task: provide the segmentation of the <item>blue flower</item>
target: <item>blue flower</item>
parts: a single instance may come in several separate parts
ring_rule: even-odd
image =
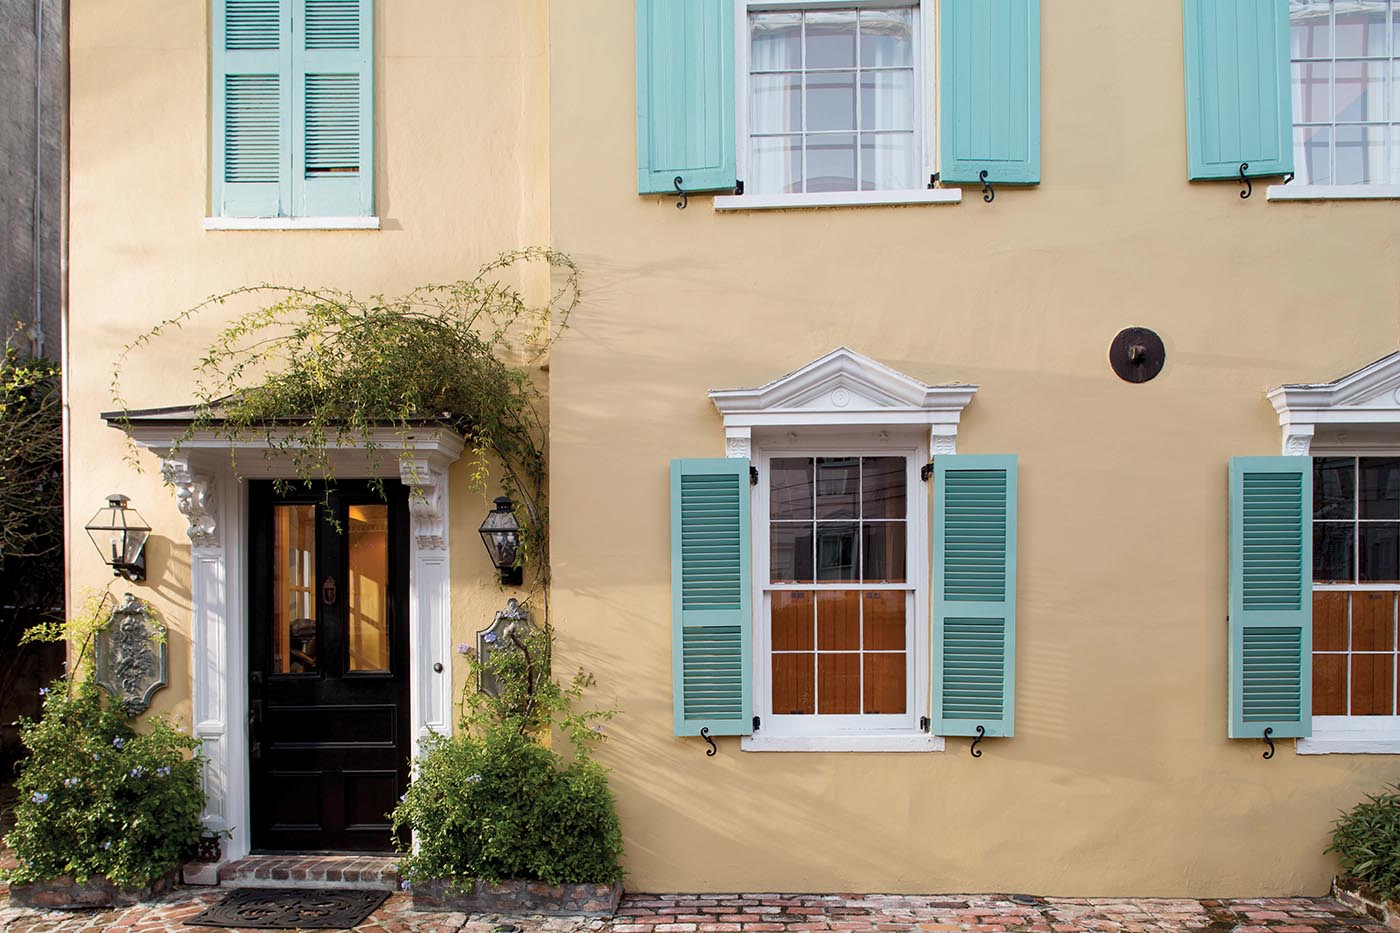
[[[110,839],[102,844],[102,848],[105,850],[109,850],[111,846]]]
[[[35,792],[31,797],[31,801],[36,804],[42,804],[48,801],[50,795],[40,792]]]
[[[77,786],[80,783],[78,778],[74,777],[71,777],[64,780],[64,786],[70,788]]]
[[[112,743],[115,749],[123,749],[125,742],[125,740],[121,738],[115,738]]]
[[[94,752],[93,757],[93,761],[95,762],[100,760],[100,754]]]
[[[489,632],[482,637],[484,641],[489,644],[494,644],[497,639],[496,633]]]
[[[472,774],[466,779],[468,783],[475,783],[479,782],[483,779],[480,774]]]
[[[156,774],[160,776],[168,776],[171,772],[171,767],[165,766],[156,769]]]
[[[462,655],[467,655],[470,653],[471,649],[469,645],[465,643],[460,643],[457,647],[457,652]]]
[[[46,696],[49,692],[49,688],[39,688],[39,696]]]
[[[406,892],[410,892],[412,890],[412,886],[411,882],[407,880],[403,880],[401,883],[401,889]]]
[[[138,766],[130,771],[130,776],[138,778],[144,776],[146,769],[142,766]]]

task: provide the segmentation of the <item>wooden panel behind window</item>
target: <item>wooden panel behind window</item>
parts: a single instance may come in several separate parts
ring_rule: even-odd
[[[775,715],[788,715],[813,714],[815,709],[814,655],[810,653],[799,653],[785,654],[773,653],[772,658],[772,708]]]
[[[1313,595],[1313,651],[1346,651],[1348,647],[1348,611],[1349,593],[1337,591],[1315,591]]]
[[[1357,592],[1352,594],[1351,650],[1364,652],[1373,651],[1391,651],[1394,647],[1395,613],[1395,594],[1387,592]]]
[[[1347,654],[1314,654],[1313,659],[1313,712],[1314,716],[1333,715],[1347,715]]]
[[[860,607],[861,591],[825,591],[817,594],[817,613],[818,651],[854,651],[860,649]]]
[[[864,686],[864,712],[868,714],[902,714],[906,712],[906,656],[902,653],[871,653],[864,656],[865,673]]]
[[[845,654],[818,654],[818,691],[819,713],[826,715],[857,714],[861,713],[860,667],[860,655],[855,653]]]
[[[1351,681],[1351,716],[1373,715],[1391,715],[1393,711],[1394,668],[1394,656],[1389,654],[1352,654],[1351,659],[1352,674]]]

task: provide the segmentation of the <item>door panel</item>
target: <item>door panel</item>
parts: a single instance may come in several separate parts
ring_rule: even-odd
[[[364,483],[340,483],[328,494],[323,486],[278,495],[269,482],[250,486],[250,702],[253,847],[263,851],[390,851],[393,845],[387,815],[407,786],[409,753],[407,492],[400,483],[386,483],[387,503]]]

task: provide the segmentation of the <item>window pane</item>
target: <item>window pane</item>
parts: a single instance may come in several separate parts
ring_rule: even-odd
[[[1330,17],[1330,0],[1290,0],[1291,35],[1291,58],[1331,57]]]
[[[808,73],[807,78],[806,113],[805,131],[852,130],[856,128],[856,73],[852,72]]]
[[[802,149],[800,136],[780,137],[755,137],[751,139],[752,162],[750,171],[754,193],[800,193],[803,189]]]
[[[348,669],[354,671],[386,671],[390,669],[388,621],[388,506],[380,504],[349,506],[346,533],[350,589],[347,605],[350,658]]]
[[[750,69],[756,71],[796,70],[801,68],[801,13],[757,13],[750,17],[751,38]]]
[[[816,481],[815,510],[817,519],[853,519],[858,517],[858,499],[860,487],[860,459],[853,457],[842,457],[838,458],[824,457],[816,460]]]
[[[806,14],[806,69],[853,67],[856,63],[856,13],[852,11],[834,12],[810,12]]]
[[[315,521],[315,505],[275,505],[274,510],[275,537],[274,548],[274,605],[273,670],[278,673],[308,673],[317,671],[317,654]]]
[[[1338,61],[1334,66],[1334,96],[1333,103],[1337,122],[1359,123],[1364,122],[1380,122],[1386,119],[1384,111],[1388,61],[1367,62]]]
[[[1394,647],[1395,615],[1395,593],[1358,592],[1352,594],[1352,612],[1351,651],[1392,651]]]
[[[811,651],[813,647],[814,619],[814,603],[813,594],[805,592],[778,591],[771,594],[771,646],[773,651]]]
[[[1332,123],[1332,114],[1329,80],[1332,66],[1328,63],[1296,63],[1292,65],[1294,123]]]
[[[1387,56],[1387,4],[1382,0],[1370,0],[1359,4],[1345,3],[1338,7],[1335,17],[1334,38],[1336,58]],[[1359,7],[1362,9],[1342,10],[1344,6]]]
[[[750,124],[752,132],[764,134],[775,133],[794,133],[801,130],[801,79],[799,75],[781,74],[752,75],[751,88]]]
[[[795,524],[774,524],[770,525],[770,582],[807,583],[813,582],[813,526],[807,523]]]
[[[1367,457],[1359,460],[1360,486],[1360,517],[1364,519],[1400,519],[1400,458],[1375,458]]]
[[[906,582],[906,525],[902,522],[863,523],[863,579],[867,582],[883,582],[887,583]]]
[[[1338,458],[1314,458],[1313,465],[1314,493],[1314,517],[1320,519],[1349,519],[1355,517],[1355,490],[1356,474],[1355,459],[1348,457]]]
[[[903,714],[906,710],[906,657],[904,653],[877,653],[864,655],[864,714]]]
[[[916,180],[917,142],[914,133],[861,135],[861,190],[905,191],[920,187]]]
[[[912,10],[906,8],[895,10],[868,10],[860,12],[860,64],[862,68],[912,66],[913,60]]]
[[[826,715],[851,715],[861,713],[860,666],[861,655],[857,653],[844,654],[818,654],[818,713]]]
[[[811,192],[844,191],[856,190],[856,137],[852,135],[823,135],[807,137],[806,164],[806,191]]]
[[[1400,524],[1392,523],[1364,522],[1360,524],[1359,547],[1359,581],[1364,582],[1400,582]]]
[[[1381,183],[1388,178],[1386,145],[1389,128],[1384,126],[1339,126],[1334,129],[1336,144],[1334,184],[1347,185]]]
[[[900,519],[906,516],[906,465],[904,457],[868,457],[861,460],[862,478],[862,499],[861,514],[862,518]]]
[[[861,595],[860,591],[828,592],[817,593],[817,647],[819,651],[854,651],[860,649],[860,615]]]
[[[1400,125],[1390,127],[1388,148],[1390,176],[1389,183],[1400,185]],[[1397,73],[1397,78],[1394,83],[1394,98],[1392,104],[1392,113],[1400,114],[1400,73]],[[1400,59],[1395,62],[1395,68],[1400,69]]]
[[[1351,715],[1391,715],[1393,711],[1394,669],[1394,655],[1388,654],[1380,655],[1352,654],[1351,659]]]
[[[1348,610],[1350,594],[1346,592],[1328,591],[1316,591],[1313,596],[1313,651],[1347,651],[1349,642],[1348,633]]]
[[[860,75],[860,130],[913,130],[915,126],[914,74],[912,70],[867,72]]]
[[[856,536],[858,526],[854,523],[820,523],[816,526],[817,578],[820,582],[857,580],[857,566],[856,559],[857,547]]]
[[[1331,183],[1330,152],[1331,131],[1330,127],[1294,127],[1295,168],[1297,172],[1297,182],[1305,184],[1325,185]]]
[[[1353,556],[1355,525],[1351,523],[1319,522],[1314,524],[1313,554],[1314,560],[1314,581],[1319,582],[1333,582],[1346,583],[1355,582]]]
[[[1313,715],[1347,715],[1347,683],[1348,657],[1344,654],[1329,655],[1319,654],[1313,656]]]
[[[813,461],[809,458],[785,458],[770,460],[770,519],[811,519],[813,515]]]
[[[774,653],[772,657],[772,708],[775,715],[809,715],[815,713],[815,694],[814,655],[810,653],[790,654]]]
[[[903,651],[905,647],[905,616],[906,597],[903,591],[876,592],[864,592],[863,606],[864,646],[866,650],[892,650]]]

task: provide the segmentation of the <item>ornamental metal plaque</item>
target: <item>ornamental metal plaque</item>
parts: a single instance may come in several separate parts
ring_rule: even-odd
[[[494,676],[487,669],[487,661],[492,653],[513,644],[511,640],[511,634],[518,634],[522,639],[533,629],[529,611],[522,608],[515,598],[509,598],[505,609],[496,613],[490,626],[477,632],[478,690],[493,697],[500,697],[500,686]]]
[[[128,593],[96,636],[95,681],[132,715],[140,714],[149,708],[151,698],[156,691],[168,684],[168,651],[165,626],[157,620],[149,604]]]

